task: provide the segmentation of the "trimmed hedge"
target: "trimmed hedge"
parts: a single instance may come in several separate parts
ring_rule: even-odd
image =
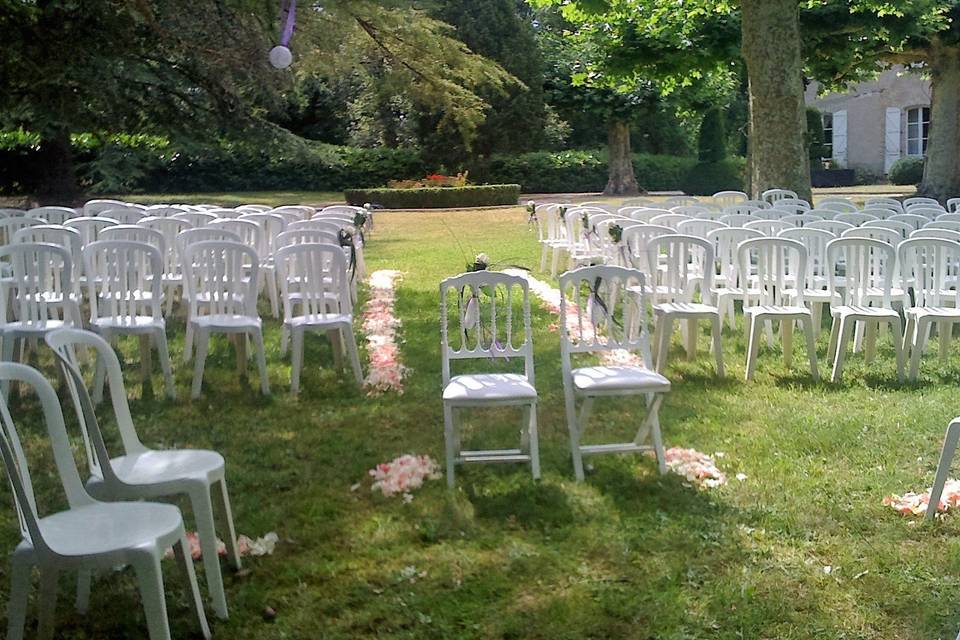
[[[889,176],[890,182],[896,185],[915,185],[920,183],[923,179],[924,161],[923,157],[903,157],[894,162],[889,171]]]
[[[351,189],[344,192],[348,204],[359,206],[369,203],[388,209],[453,208],[504,205],[517,205],[521,188],[519,184],[493,184],[476,186],[433,188],[398,189]]]
[[[523,193],[595,192],[604,190],[607,180],[607,157],[604,151],[577,150],[558,152],[534,152],[512,156],[495,154],[484,163],[470,168],[471,178],[487,182],[520,182]],[[743,190],[744,159],[733,158],[717,163],[699,163],[697,158],[646,154],[633,154],[633,162],[638,182],[642,188],[648,191],[680,190],[693,195],[709,195],[721,190]]]

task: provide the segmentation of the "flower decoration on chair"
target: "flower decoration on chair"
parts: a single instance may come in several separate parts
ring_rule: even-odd
[[[344,248],[349,248],[350,251],[349,264],[351,280],[355,277],[357,264],[357,254],[353,234],[349,231],[345,229],[340,229],[338,236],[339,245]]]
[[[624,265],[630,265],[631,261],[627,252],[627,249],[623,242],[623,227],[618,224],[613,224],[608,227],[608,234],[612,243],[614,244],[621,264]]]
[[[366,211],[356,211],[353,220],[353,224],[360,236],[361,243],[365,243],[364,229],[368,222],[369,216],[368,212]]]
[[[558,210],[558,214],[561,222],[565,222],[568,208],[566,205],[561,205]]]
[[[534,226],[539,224],[539,221],[536,210],[536,202],[532,201],[528,201],[526,207],[528,215],[528,226]]]

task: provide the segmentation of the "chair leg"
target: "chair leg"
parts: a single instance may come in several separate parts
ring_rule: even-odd
[[[281,356],[285,356],[287,352],[288,347],[289,335],[290,330],[285,323],[281,328],[280,348],[280,352]]]
[[[192,324],[188,318],[186,325],[184,341],[183,360],[187,364],[191,359],[195,341],[194,336],[194,330]]]
[[[165,331],[161,329],[154,333],[157,344],[158,357],[164,377],[167,395],[171,400],[176,398],[176,393],[175,384],[173,379],[168,347]]]
[[[661,372],[665,370],[668,357],[669,348],[673,329],[673,325],[671,317],[665,314],[660,314],[657,319],[657,326],[655,329],[655,341],[657,344],[657,351],[655,363],[657,372]]]
[[[261,386],[261,391],[263,395],[270,395],[268,374],[265,356],[265,347],[262,333],[259,329],[252,332],[252,338],[256,352],[256,357],[260,376]]]
[[[267,291],[270,303],[271,311],[273,318],[275,319],[279,318],[279,301],[277,280],[277,276],[272,270],[264,271],[264,273],[266,279]]]
[[[844,317],[839,319],[840,325],[839,330],[839,334],[831,377],[831,382],[836,383],[840,381],[843,363],[845,358],[847,346],[853,334],[856,321],[849,317]]]
[[[540,264],[539,272],[542,273],[545,271],[546,267],[548,248],[547,243],[542,244]]]
[[[937,512],[937,508],[946,481],[948,477],[951,463],[955,453],[960,435],[960,421],[954,420],[947,427],[934,481],[932,486],[928,508],[925,514],[925,520],[932,520]]]
[[[712,337],[714,354],[716,362],[716,367],[717,375],[721,377],[725,376],[721,338],[722,333],[721,319],[719,313],[711,318],[712,326]]]
[[[217,540],[214,519],[213,505],[211,495],[212,487],[208,485],[197,486],[190,492],[191,504],[196,522],[207,584],[214,610],[219,619],[228,619],[228,611],[217,547]]]
[[[30,586],[31,572],[31,566],[28,562],[18,559],[14,556],[11,563],[11,583],[8,607],[7,640],[22,640],[23,637],[28,603],[28,594]]]
[[[202,329],[197,332],[195,340],[197,343],[197,351],[195,359],[195,367],[190,398],[197,399],[200,395],[205,363],[209,346],[209,331],[206,329]]]
[[[221,531],[226,531],[225,542],[228,561],[234,570],[239,570],[242,566],[229,496],[225,477],[216,482],[217,489],[211,488],[219,515]]]
[[[788,369],[792,366],[793,344],[793,326],[795,321],[792,319],[781,321],[781,340],[785,367]]]
[[[344,370],[343,355],[343,348],[339,330],[331,330],[327,332],[327,334],[330,341],[334,358],[334,365],[337,371],[342,374]]]
[[[814,302],[810,304],[813,321],[815,339],[819,337],[822,331],[822,316],[824,303],[820,302]]]
[[[910,361],[910,380],[914,381],[918,379],[920,361],[926,341],[926,334],[931,323],[925,318],[917,318],[914,320],[915,328],[913,343],[911,348]]]
[[[904,356],[907,360],[911,360],[911,352],[916,328],[916,324],[913,316],[907,313],[906,318],[906,325],[902,337],[902,346],[901,350]],[[912,381],[912,378],[907,378]]]
[[[77,582],[77,595],[75,608],[80,613],[86,613],[88,609],[92,577],[92,570],[87,568],[82,568],[78,571]]]
[[[95,405],[99,405],[103,400],[106,370],[106,366],[102,357],[97,353],[95,353],[95,370],[93,384],[93,395],[92,399]],[[102,334],[102,336],[107,342],[113,344],[109,334]]]
[[[182,534],[179,542],[175,544],[173,548],[176,560],[181,570],[182,575],[190,591],[189,601],[193,614],[197,618],[203,638],[209,640],[212,636],[205,613],[195,573],[192,559],[188,551],[189,547],[186,537]],[[164,594],[161,590],[161,599]]]
[[[898,382],[903,382],[904,378],[904,352],[901,338],[902,334],[902,320],[898,317],[890,320],[892,339],[895,351]]]
[[[166,289],[165,310],[164,317],[170,317],[172,313],[174,294],[176,289],[176,285],[172,284],[168,284]]]
[[[812,322],[812,318],[806,316],[802,321],[806,337],[808,356],[810,365],[811,375],[814,381],[819,381],[819,372],[817,364],[816,345]]]
[[[864,359],[867,364],[871,364],[874,359],[876,354],[876,345],[878,330],[878,323],[870,321],[865,323],[866,327],[864,331]]]
[[[2,338],[2,362],[14,362],[14,354],[17,338],[11,334],[5,334]],[[9,395],[10,381],[3,381],[0,385],[0,389],[4,398],[7,399]]]
[[[341,330],[341,341],[349,355],[356,382],[361,386],[363,382],[363,372],[359,357],[359,352],[354,334],[351,327],[347,326]]]
[[[686,342],[685,347],[687,359],[689,362],[695,360],[697,348],[697,328],[698,322],[696,318],[692,317],[686,320]]]
[[[952,334],[952,324],[948,321],[943,321],[938,323],[939,339],[939,355],[941,363],[945,363],[948,358]]]
[[[746,365],[745,380],[749,382],[752,380],[756,364],[760,338],[760,333],[762,329],[762,321],[758,320],[757,316],[751,315],[748,321],[748,346],[746,360]]]
[[[444,420],[444,432],[446,463],[446,475],[448,487],[452,489],[455,484],[455,460],[456,456],[455,447],[455,433],[456,427],[454,423],[454,413],[452,407],[445,403],[443,408]]]
[[[292,349],[291,372],[291,393],[296,394],[299,392],[299,384],[304,352],[304,330],[300,327],[292,328]]]
[[[170,635],[165,598],[165,592],[159,554],[145,552],[132,563],[136,572],[142,602],[146,618],[149,636],[150,640],[170,640]],[[194,589],[196,584],[194,579]]]
[[[585,478],[582,459],[582,453],[580,449],[580,435],[577,423],[575,400],[573,394],[572,389],[565,388],[565,405],[572,456],[576,480],[581,483]]]
[[[831,331],[827,354],[828,361],[832,362],[836,356],[836,351],[839,343],[840,317],[834,315],[831,319]]]
[[[529,408],[527,432],[528,442],[528,451],[531,461],[531,472],[534,480],[539,480],[541,476],[539,453],[538,428],[537,425],[537,405],[534,401]]]
[[[40,572],[39,616],[38,637],[42,640],[48,640],[53,639],[58,586],[58,572],[56,568],[48,566],[42,566]]]

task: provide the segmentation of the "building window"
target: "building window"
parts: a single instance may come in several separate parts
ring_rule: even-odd
[[[824,159],[831,159],[833,156],[833,113],[823,113],[822,116],[823,131],[824,137],[823,149]]]
[[[908,156],[921,156],[926,153],[930,121],[930,107],[915,107],[906,110],[906,119],[907,123],[906,136],[906,152]]]

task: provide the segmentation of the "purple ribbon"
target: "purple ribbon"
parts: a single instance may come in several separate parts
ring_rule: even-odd
[[[279,43],[283,46],[288,46],[293,34],[295,28],[296,10],[296,0],[281,0],[281,22],[283,26]]]

